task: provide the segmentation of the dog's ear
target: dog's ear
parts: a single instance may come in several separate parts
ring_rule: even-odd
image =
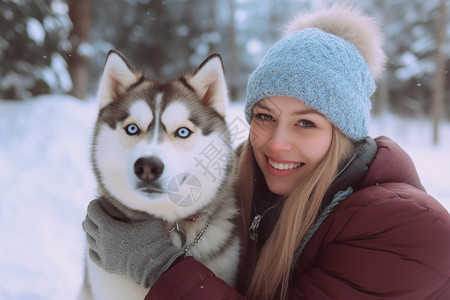
[[[192,76],[186,78],[188,83],[199,93],[203,104],[207,106],[213,106],[220,115],[225,116],[226,108],[228,101],[228,96],[222,60],[220,54],[212,54],[202,62]]]
[[[141,78],[141,75],[135,71],[128,63],[121,53],[115,50],[110,50],[107,56],[100,81],[97,98],[101,109],[113,101],[119,99],[125,90]]]

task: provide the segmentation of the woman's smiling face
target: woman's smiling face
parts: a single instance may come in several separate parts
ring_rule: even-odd
[[[253,115],[251,123],[250,138],[255,158],[266,180],[268,186],[271,191],[280,195],[291,193],[299,184],[322,160],[330,147],[332,138],[332,124],[325,116],[309,107],[297,99],[283,96],[276,96],[260,100],[253,108]]]

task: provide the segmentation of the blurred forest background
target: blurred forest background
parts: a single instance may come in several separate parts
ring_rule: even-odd
[[[247,78],[272,44],[283,35],[283,25],[302,9],[311,9],[314,1],[300,0],[62,0],[0,0],[0,99],[9,100],[28,99],[42,94],[67,93],[84,100],[94,95],[107,51],[113,48],[122,52],[132,64],[152,78],[162,80],[178,76],[182,72],[192,72],[210,53],[219,52],[223,58],[232,101],[242,101],[245,97]],[[389,59],[386,72],[373,99],[373,114],[380,114],[387,111],[402,115],[426,117],[434,124],[435,140],[437,144],[439,122],[450,119],[450,78],[447,74],[450,56],[450,45],[449,0],[369,0],[354,2],[380,21],[385,37],[384,49]]]

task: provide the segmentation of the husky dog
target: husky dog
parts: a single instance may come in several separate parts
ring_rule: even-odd
[[[215,53],[204,61],[193,74],[163,83],[148,78],[133,69],[119,52],[111,50],[107,57],[99,85],[98,98],[100,106],[98,118],[95,126],[91,157],[93,168],[99,185],[99,196],[105,199],[130,219],[136,218],[145,213],[161,218],[173,244],[207,266],[220,278],[233,286],[237,271],[240,243],[234,222],[237,212],[233,187],[236,168],[236,160],[225,121],[225,111],[228,98],[221,57]],[[86,254],[85,278],[78,299],[143,299],[149,291],[125,277],[108,273],[92,262]]]

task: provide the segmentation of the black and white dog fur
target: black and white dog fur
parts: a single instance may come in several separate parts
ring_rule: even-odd
[[[225,119],[225,115],[228,98],[221,57],[215,53],[204,61],[194,73],[163,83],[153,80],[134,70],[119,52],[112,50],[107,57],[99,85],[98,98],[100,107],[93,138],[91,160],[98,183],[98,196],[107,200],[130,219],[138,218],[142,214],[149,214],[162,219],[173,244],[207,266],[219,277],[234,286],[239,256],[240,243],[235,224],[237,212],[234,188],[236,161]],[[125,277],[108,273],[90,260],[86,254],[85,278],[78,299],[144,299],[148,290]]]

